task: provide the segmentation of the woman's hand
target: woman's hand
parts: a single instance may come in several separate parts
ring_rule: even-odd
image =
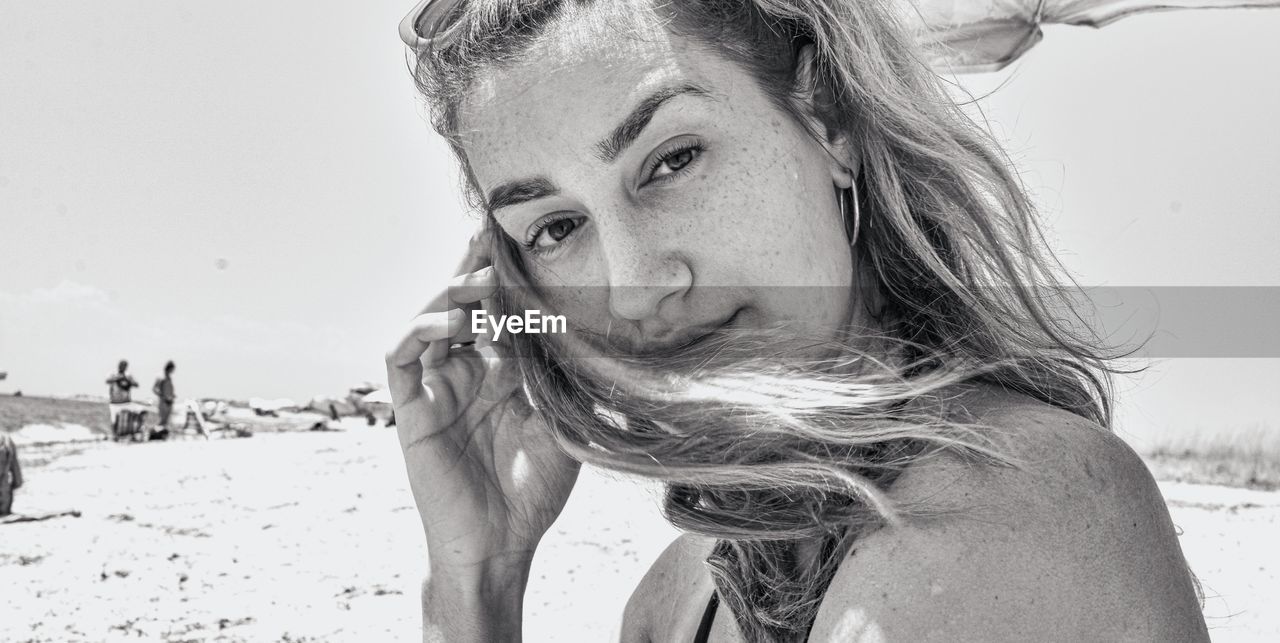
[[[454,282],[417,316],[387,357],[388,378],[400,440],[412,490],[427,535],[432,576],[475,579],[491,577],[495,569],[526,573],[538,542],[562,510],[577,477],[580,464],[560,452],[539,414],[529,406],[521,385],[520,371],[503,345],[471,334],[471,311],[496,292],[498,285],[478,234]],[[478,344],[449,348],[478,338]]]

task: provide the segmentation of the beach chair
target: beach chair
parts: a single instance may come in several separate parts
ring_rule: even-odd
[[[150,408],[140,405],[134,405],[130,404],[122,407],[116,412],[115,421],[112,427],[112,438],[117,441],[128,440],[133,441],[147,439],[144,431],[145,417]]]
[[[200,402],[193,400],[188,400],[182,405],[185,412],[185,417],[182,426],[175,429],[171,428],[171,432],[175,434],[180,433],[185,434],[194,426],[197,433],[207,439],[210,438],[211,423],[206,420]]]
[[[224,404],[220,410],[216,410],[212,413],[205,413],[205,406],[196,402],[188,402],[187,409],[187,418],[182,429],[184,434],[189,425],[194,424],[197,430],[207,439],[211,439],[216,435],[221,438],[234,437],[242,438],[253,436],[253,431],[249,426],[243,423],[226,421]],[[215,419],[221,415],[221,420]],[[214,408],[219,409],[215,404]]]

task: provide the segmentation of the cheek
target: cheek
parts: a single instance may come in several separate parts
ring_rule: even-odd
[[[743,172],[727,172],[722,203],[716,207],[719,235],[718,252],[737,256],[732,263],[734,272],[753,282],[742,285],[772,284],[776,283],[819,286],[849,286],[852,282],[850,250],[847,246],[834,187],[821,164],[802,151],[777,149],[760,158],[778,159],[770,163],[742,164]]]
[[[609,293],[603,273],[593,268],[598,263],[590,260],[577,260],[552,266],[528,263],[528,274],[541,293],[539,304],[543,312],[565,316],[570,327],[596,330],[605,327],[610,321]]]
[[[725,198],[731,201],[722,216],[724,227],[738,231],[715,251],[727,257],[723,263],[736,283],[752,288],[753,300],[767,322],[799,323],[824,336],[847,323],[853,281],[852,254],[846,239],[834,185],[823,161],[808,148],[784,150],[777,143],[771,153],[777,161],[741,166],[750,170],[732,174]]]
[[[560,287],[550,292],[547,298],[547,305],[558,315],[563,315],[571,332],[583,330],[601,334],[608,334],[615,322],[610,311],[608,289],[604,287]]]

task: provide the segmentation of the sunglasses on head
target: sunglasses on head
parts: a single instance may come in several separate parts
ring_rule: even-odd
[[[448,39],[453,25],[445,26],[447,19],[460,4],[460,0],[421,0],[399,24],[399,34],[402,41],[411,48],[415,50],[423,49],[433,42]]]

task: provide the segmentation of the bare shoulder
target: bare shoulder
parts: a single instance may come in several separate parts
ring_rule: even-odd
[[[621,639],[625,643],[672,640],[672,633],[685,630],[689,625],[681,622],[681,618],[690,613],[690,603],[703,600],[711,590],[711,578],[702,564],[712,551],[715,540],[692,534],[685,534],[676,538],[660,555],[634,590],[624,610]]]
[[[1021,463],[1019,467],[978,466],[947,455],[920,462],[906,471],[890,493],[896,502],[945,510],[938,516],[909,519],[905,526],[883,529],[865,537],[843,562],[827,594],[811,635],[811,641],[886,640],[1208,640],[1193,585],[1163,498],[1144,463],[1122,440],[1090,421],[1023,396],[1008,394],[975,403],[972,418],[997,430],[1002,449]]]

